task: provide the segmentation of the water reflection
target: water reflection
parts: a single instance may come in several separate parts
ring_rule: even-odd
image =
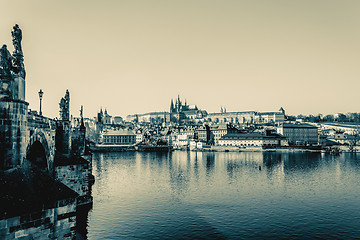
[[[337,235],[333,230],[335,221],[338,232],[347,233],[341,238],[347,238],[353,234],[360,234],[359,225],[353,220],[359,220],[360,216],[356,213],[360,208],[357,194],[360,190],[360,166],[357,154],[343,154],[335,157],[318,153],[243,152],[236,153],[206,152],[175,152],[169,153],[149,153],[131,152],[104,154],[95,154],[93,160],[93,170],[96,180],[93,190],[94,206],[88,217],[88,239],[109,239],[113,238],[138,239],[149,238],[188,239],[206,236],[217,238],[264,238],[330,238]]]
[[[169,162],[169,180],[170,188],[172,195],[173,198],[178,200],[183,198],[185,195],[187,190],[188,190],[190,179],[190,161],[189,154],[187,154],[186,159],[187,160],[182,161],[182,160],[175,157],[174,159],[170,159]]]
[[[92,208],[92,205],[88,204],[90,205],[83,206],[79,206],[77,207],[76,216],[76,229],[77,239],[81,240],[82,239],[88,239],[88,220],[89,212]]]
[[[316,170],[319,166],[321,158],[322,160],[321,153],[315,152],[305,152],[300,154],[298,153],[291,153],[283,154],[284,156],[284,169],[287,174],[291,172],[296,171],[306,172]]]
[[[211,177],[211,174],[214,169],[215,165],[215,154],[213,153],[209,153],[204,155],[206,163],[206,175],[209,177]]]

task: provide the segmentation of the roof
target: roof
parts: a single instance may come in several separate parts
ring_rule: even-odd
[[[275,139],[284,138],[286,137],[275,135],[269,136],[265,136],[264,134],[257,132],[253,132],[251,133],[230,133],[225,135],[220,138],[220,140],[234,139],[241,140],[253,140],[270,139]]]
[[[254,114],[257,112],[253,111],[245,111],[241,112],[234,112],[218,113],[210,113],[207,115],[212,116],[217,116],[236,115],[250,114]]]
[[[360,127],[358,123],[337,123],[329,122],[331,123],[324,122],[326,123],[322,123],[322,125],[329,126],[339,127],[346,128],[358,129]]]
[[[112,130],[110,131],[109,131],[103,134],[103,136],[112,136],[116,135],[114,136],[127,135],[135,135],[132,131],[124,130]]]
[[[283,113],[281,112],[258,112],[258,115],[261,115],[259,116],[264,115],[283,115]]]
[[[316,129],[319,127],[309,124],[303,123],[293,124],[289,123],[285,123],[280,127],[287,128],[316,128]]]
[[[149,113],[137,114],[127,115],[127,118],[134,117],[138,117],[151,116],[164,115],[168,115],[171,113],[167,112],[147,112]]]
[[[54,208],[56,207],[57,201],[67,199],[75,200],[78,194],[58,181],[56,181],[46,174],[41,172],[38,168],[27,161],[24,162],[24,167],[12,169],[5,171],[0,171],[0,219],[8,218],[42,210]]]
[[[195,110],[193,109],[191,110],[187,110],[182,112],[186,115],[197,114],[199,113],[199,110]]]
[[[55,156],[54,161],[54,165],[55,167],[60,166],[74,165],[78,165],[89,164],[89,162],[82,157],[80,156],[73,156],[69,158],[64,156]]]

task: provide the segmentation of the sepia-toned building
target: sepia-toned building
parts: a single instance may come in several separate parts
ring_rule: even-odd
[[[254,111],[234,112],[228,112],[224,111],[219,113],[210,113],[203,119],[208,122],[222,123],[245,124],[254,124],[273,123],[275,124],[284,122],[285,118],[285,112],[283,108],[280,108],[279,111],[271,112],[258,112]]]
[[[289,144],[296,145],[310,144],[310,145],[314,144],[318,144],[318,127],[310,124],[298,123],[293,124],[291,123],[284,123],[277,128],[277,133],[282,135],[286,137],[289,143]]]
[[[277,135],[271,135],[269,136],[262,133],[257,132],[253,132],[251,133],[230,133],[223,136],[219,139],[219,145],[222,146],[227,146],[250,147],[268,147],[287,146],[287,141],[285,137]]]
[[[219,125],[214,125],[210,127],[210,143],[215,144],[213,145],[218,145],[221,138],[223,136],[227,134],[234,133],[239,133],[240,131],[236,128],[234,127],[230,124],[217,124]]]
[[[125,130],[118,130],[116,131],[109,131],[103,134],[102,135],[102,144],[107,145],[131,145],[136,143],[136,136],[133,132]]]
[[[129,122],[142,122],[155,123],[170,122],[170,117],[171,117],[170,113],[166,112],[151,112],[143,114],[138,114],[128,115],[125,119]]]

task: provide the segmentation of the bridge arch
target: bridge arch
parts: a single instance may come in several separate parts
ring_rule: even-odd
[[[52,174],[54,169],[53,168],[53,155],[49,144],[46,135],[43,130],[39,129],[34,129],[30,137],[29,144],[27,145],[26,154],[26,159],[36,165],[43,170],[44,170]]]

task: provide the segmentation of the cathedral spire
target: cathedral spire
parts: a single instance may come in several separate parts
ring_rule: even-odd
[[[84,128],[85,127],[84,123],[83,112],[83,105],[81,105],[80,112],[80,116],[81,120],[80,118],[81,123],[80,128]]]
[[[171,99],[170,112],[170,113],[174,112],[174,106],[173,99]]]

